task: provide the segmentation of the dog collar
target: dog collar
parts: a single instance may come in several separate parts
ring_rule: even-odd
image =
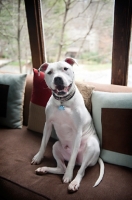
[[[75,91],[75,87],[71,92],[71,94],[70,92],[67,96],[61,97],[60,97],[54,94],[56,93],[53,93],[54,98],[59,101],[60,101],[60,105],[61,104],[58,108],[60,110],[65,110],[65,105],[64,107],[63,103],[71,99],[74,95],[76,90]]]

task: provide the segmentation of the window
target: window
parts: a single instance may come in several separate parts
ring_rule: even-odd
[[[24,2],[19,0],[18,1],[14,0],[1,0],[0,3],[0,55],[0,71],[16,72],[25,73],[31,73],[32,71],[31,53],[30,48],[28,31],[27,26],[27,22]]]
[[[76,78],[85,81],[89,81],[105,83],[111,83],[111,72],[112,52],[113,30],[113,16],[114,0],[87,0],[73,1],[69,0],[65,1],[62,0],[58,1],[54,0],[50,1],[46,0],[42,0],[43,14],[45,35],[46,47],[47,58],[48,62],[54,62],[57,60],[61,60],[69,56],[77,59],[79,63],[79,67],[74,65],[76,76]]]
[[[31,73],[33,67],[38,68],[42,63],[46,61],[46,54],[47,56],[47,61],[52,62],[60,59],[64,59],[65,56],[71,56],[77,58],[79,61],[80,66],[75,69],[77,78],[90,81],[116,84],[119,85],[127,85],[127,78],[128,76],[128,85],[131,85],[131,67],[129,67],[129,77],[128,74],[128,64],[129,50],[132,4],[131,0],[120,1],[118,0],[70,0],[35,0],[30,2],[25,0],[25,8],[23,1],[19,0],[18,1],[12,0],[0,0],[0,23],[1,27],[0,34],[0,70],[5,70],[9,71],[8,65],[3,66],[1,59],[5,59],[9,61],[13,61],[16,66],[12,66],[12,62],[10,66],[11,71],[19,71]],[[44,40],[42,20],[42,12],[44,18],[45,40]],[[41,1],[44,9],[41,11]],[[30,47],[29,45],[28,34],[30,39]],[[31,48],[32,57],[31,58],[30,49]],[[114,14],[114,24],[113,21],[113,12]],[[99,81],[98,75],[101,77]],[[28,33],[27,30],[27,23],[28,25]],[[86,69],[89,72],[86,74]],[[45,45],[46,47],[46,53],[45,50]],[[131,64],[131,57],[130,59],[129,58]]]

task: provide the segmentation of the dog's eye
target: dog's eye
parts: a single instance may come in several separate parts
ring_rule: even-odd
[[[67,71],[69,69],[66,67],[64,67],[64,70]]]
[[[52,74],[52,71],[50,71],[48,72],[46,73],[50,75]]]

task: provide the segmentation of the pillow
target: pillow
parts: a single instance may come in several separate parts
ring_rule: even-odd
[[[40,76],[38,76],[38,70],[36,69],[34,69],[33,89],[30,105],[29,116],[28,125],[28,129],[38,132],[43,133],[44,124],[46,119],[45,118],[45,108],[48,101],[51,95],[51,91],[47,86],[44,79],[44,73],[42,72],[40,72]],[[86,104],[86,106],[91,112],[91,97],[93,89],[93,87],[87,85],[82,83],[76,82],[76,84],[83,96]],[[51,132],[51,137],[58,139],[53,128],[52,134]]]
[[[132,168],[132,93],[116,93],[102,92],[94,91],[92,95],[92,112],[93,120],[101,145],[101,152],[100,157],[105,161],[109,163],[115,164]]]
[[[22,128],[23,120],[23,110],[24,96],[26,80],[26,74],[15,74],[1,73],[0,76],[0,99],[0,125],[9,127],[10,128]]]
[[[48,101],[51,95],[51,91],[47,86],[44,79],[44,73],[42,72],[40,72],[40,76],[38,76],[38,71],[37,69],[33,69],[34,73],[33,84],[33,88],[32,93],[29,110],[28,128],[29,129],[38,132],[43,133],[43,130],[45,122],[45,108]]]
[[[92,104],[91,103],[91,98],[94,87],[92,86],[90,86],[86,83],[88,82],[83,82],[85,83],[77,81],[76,82],[75,81],[76,85],[78,88],[83,97],[85,105],[89,112],[91,113]]]

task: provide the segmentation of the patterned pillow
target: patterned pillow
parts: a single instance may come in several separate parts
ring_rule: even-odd
[[[83,97],[85,104],[86,107],[91,114],[92,105],[91,102],[91,98],[94,87],[92,86],[90,86],[86,83],[88,82],[83,82],[85,83],[78,81],[74,82],[76,83],[76,85],[78,88]]]
[[[38,76],[38,70],[34,69],[33,89],[30,105],[29,116],[28,125],[28,129],[38,132],[43,133],[44,124],[45,122],[45,108],[48,101],[51,95],[51,91],[48,88],[45,82],[44,77],[44,73],[42,72],[40,72],[40,76]],[[91,97],[93,89],[93,88],[91,85],[90,87],[87,85],[83,83],[76,82],[76,84],[82,95],[85,101],[86,106],[91,112]],[[54,131],[53,129],[51,136],[56,139],[56,136]]]
[[[5,126],[12,128],[22,128],[23,120],[23,110],[24,96],[26,80],[26,74],[16,74],[0,73],[0,125]]]
[[[118,93],[100,92],[94,91],[92,95],[92,111],[93,119],[101,144],[101,156],[103,160],[109,163],[125,166],[132,168],[132,93]]]

